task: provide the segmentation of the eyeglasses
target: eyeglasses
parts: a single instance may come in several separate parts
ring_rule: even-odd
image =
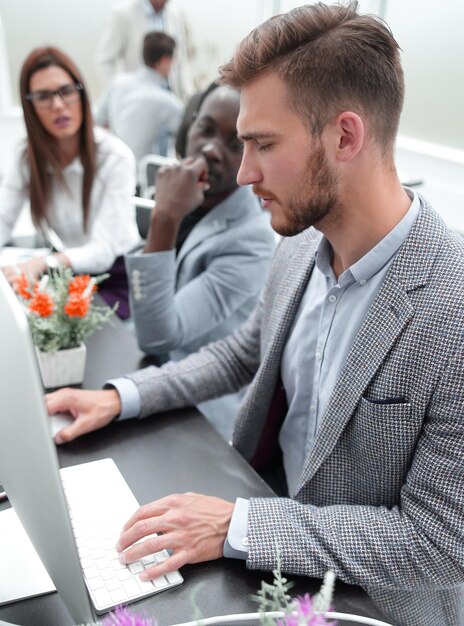
[[[26,99],[32,102],[35,109],[42,110],[48,109],[52,107],[55,96],[58,96],[64,103],[68,105],[78,101],[80,97],[80,94],[83,90],[83,85],[79,83],[66,84],[54,91],[50,91],[44,90],[26,94]]]

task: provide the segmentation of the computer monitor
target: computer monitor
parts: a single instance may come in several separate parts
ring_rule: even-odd
[[[59,472],[59,465],[55,445],[50,435],[49,422],[43,399],[43,389],[25,312],[4,276],[0,270],[0,350],[2,366],[0,372],[0,475],[10,501],[74,621],[78,623],[92,622],[94,617],[79,561]]]

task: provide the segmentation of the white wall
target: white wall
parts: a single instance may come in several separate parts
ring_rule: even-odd
[[[360,0],[362,12],[378,12],[386,5],[385,16],[403,51],[403,60],[406,78],[406,100],[400,133],[414,138],[464,149],[464,125],[461,120],[464,107],[464,1],[450,0],[429,5],[422,0]],[[27,53],[34,47],[48,42],[62,47],[77,61],[85,76],[95,99],[100,94],[100,84],[95,74],[93,60],[96,44],[109,10],[116,0],[43,0],[34,2],[25,0],[0,0],[0,13],[5,29],[14,99],[17,103],[17,82],[20,67]],[[216,74],[218,66],[228,60],[239,40],[257,24],[279,8],[284,11],[303,3],[297,0],[177,0],[187,15],[197,43],[198,58],[195,63],[195,70],[200,86],[207,84]]]
[[[447,0],[430,4],[421,0],[389,0],[386,14],[386,18],[403,52],[402,58],[406,81],[406,96],[400,131],[404,135],[464,150],[464,125],[463,121],[464,101],[464,2],[460,0]]]
[[[425,176],[424,167],[429,177],[427,191],[433,178],[432,195],[439,200],[441,191],[445,204],[452,203],[454,212],[461,211],[464,195],[464,125],[462,121],[464,106],[464,38],[462,31],[464,20],[464,1],[448,0],[430,5],[422,0],[360,0],[360,11],[383,13],[403,51],[403,62],[406,79],[406,99],[400,130],[399,158],[414,175]],[[27,53],[35,46],[51,43],[63,48],[75,59],[86,77],[94,102],[101,92],[101,86],[94,70],[93,59],[98,38],[114,0],[0,0],[0,14],[4,28],[14,100],[17,102],[17,84],[20,67]],[[187,15],[196,41],[197,55],[195,70],[199,85],[203,86],[216,76],[218,66],[230,59],[236,45],[249,30],[275,12],[288,10],[303,3],[297,0],[177,0]],[[0,117],[0,176],[15,135],[23,127],[17,114]],[[427,156],[427,166],[421,156],[423,151]],[[464,212],[460,220],[464,232]],[[441,167],[429,166],[441,162]]]

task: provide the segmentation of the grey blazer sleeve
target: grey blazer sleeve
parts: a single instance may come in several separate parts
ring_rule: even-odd
[[[174,250],[126,257],[127,272],[131,287],[130,292],[131,304],[137,339],[141,349],[150,354],[161,354],[193,344],[200,346],[211,341],[211,333],[222,324],[223,336],[238,326],[237,322],[226,324],[228,320],[245,305],[248,313],[254,305],[249,301],[256,298],[266,279],[274,247],[274,236],[269,227],[267,216],[260,215],[238,226],[208,239],[201,244],[202,250],[194,249],[184,258],[182,270],[189,275],[180,285]]]
[[[209,345],[179,362],[170,362],[160,368],[150,366],[127,376],[137,385],[141,400],[141,418],[151,414],[188,406],[196,405],[212,398],[237,391],[250,382],[259,366],[260,358],[260,321],[262,313],[262,299],[261,297],[254,311],[249,318],[236,333]]]

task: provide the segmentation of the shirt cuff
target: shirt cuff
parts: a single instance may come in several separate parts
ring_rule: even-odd
[[[128,378],[121,378],[113,379],[109,380],[105,383],[104,388],[113,387],[116,389],[120,397],[121,403],[121,413],[115,418],[119,421],[137,417],[141,414],[141,399],[136,384]]]
[[[249,501],[242,498],[237,498],[230,523],[227,537],[224,543],[223,553],[224,557],[246,560],[248,555],[248,517]]]

